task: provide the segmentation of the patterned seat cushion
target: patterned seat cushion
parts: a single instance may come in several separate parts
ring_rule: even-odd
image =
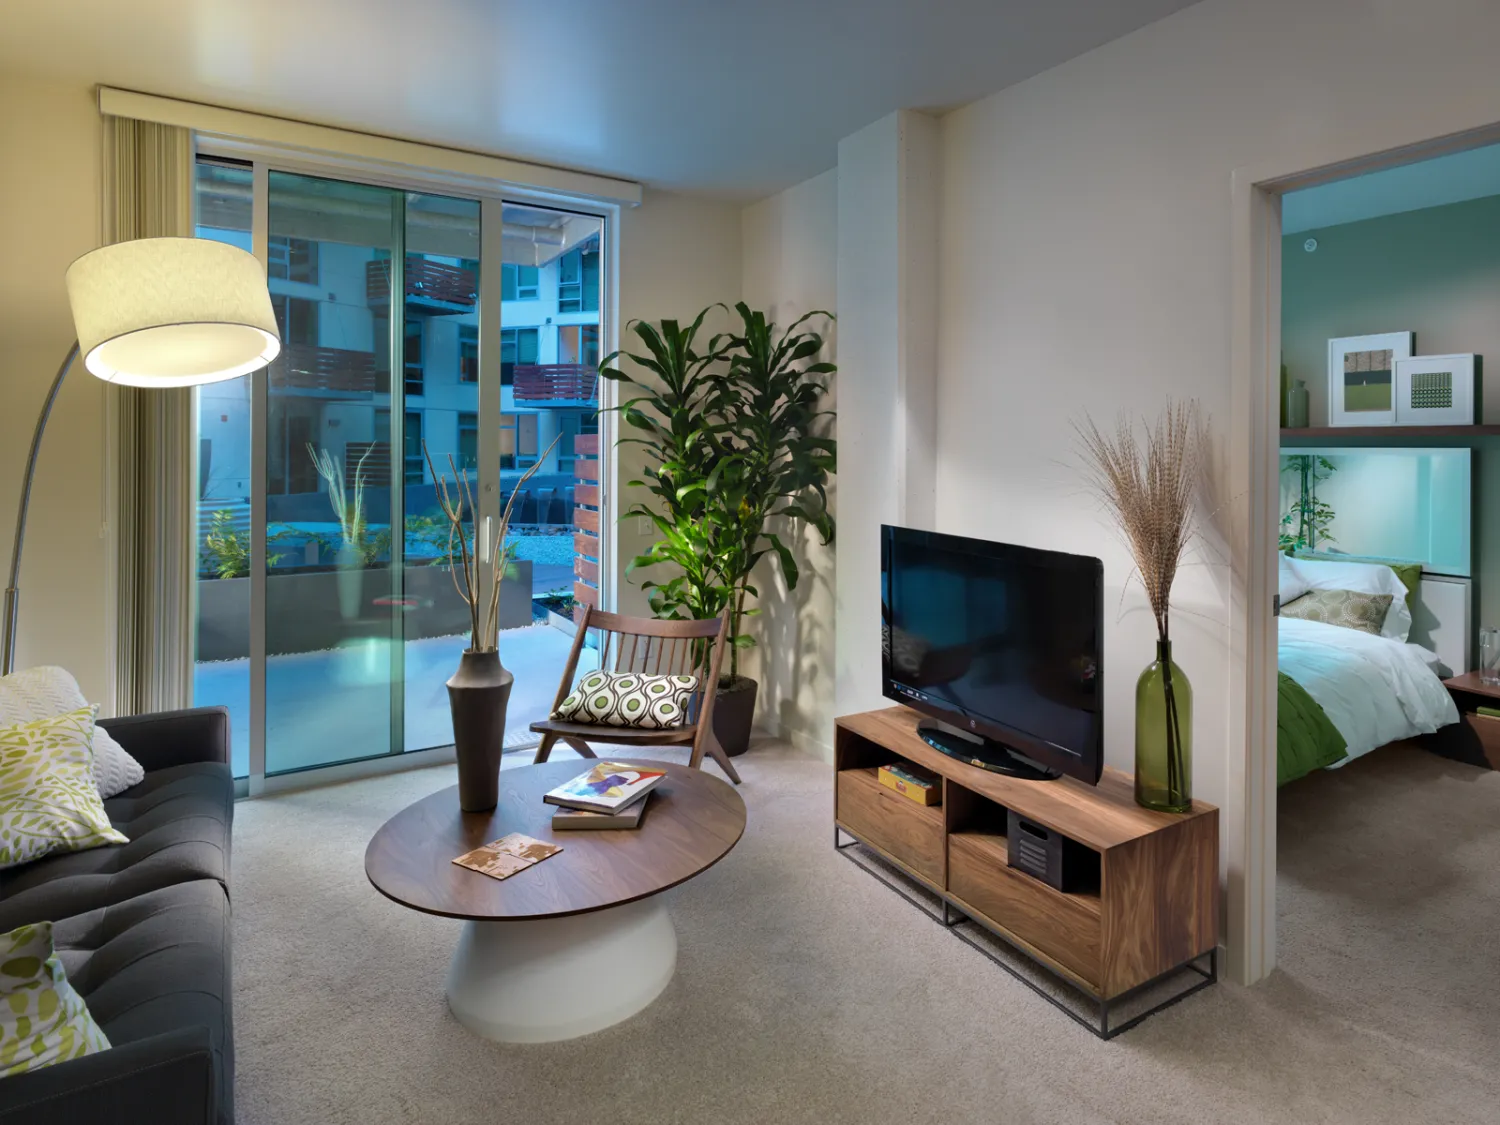
[[[597,671],[586,674],[574,690],[552,714],[554,720],[605,726],[650,729],[672,729],[684,725],[690,699],[698,685],[698,677],[679,675],[648,675]]]

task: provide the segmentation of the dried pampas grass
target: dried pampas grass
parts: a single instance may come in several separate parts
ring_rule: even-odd
[[[1188,546],[1196,531],[1199,491],[1209,450],[1207,417],[1194,399],[1181,402],[1168,402],[1154,424],[1144,423],[1144,447],[1130,414],[1121,413],[1111,434],[1100,430],[1089,415],[1075,426],[1090,488],[1116,520],[1130,548],[1162,641],[1169,640],[1170,591]]]

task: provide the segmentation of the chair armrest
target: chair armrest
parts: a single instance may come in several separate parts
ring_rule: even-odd
[[[120,1125],[125,1122],[149,1122],[153,1125],[216,1125],[218,1114],[214,1059],[207,1027],[186,1027],[36,1070],[0,1079],[0,1125]]]
[[[230,759],[230,727],[228,711],[222,707],[189,709],[99,720],[99,724],[148,772],[185,764],[203,762],[229,763]]]

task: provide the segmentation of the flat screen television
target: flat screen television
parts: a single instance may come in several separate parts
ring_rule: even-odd
[[[882,658],[884,695],[926,714],[918,729],[925,741],[942,752],[993,771],[1037,779],[1066,775],[1097,785],[1102,769],[1103,574],[1099,559],[885,525],[882,529]]]

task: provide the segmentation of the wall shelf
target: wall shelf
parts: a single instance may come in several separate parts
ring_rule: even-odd
[[[1500,425],[1485,424],[1462,426],[1383,426],[1284,428],[1280,430],[1281,446],[1315,444],[1324,444],[1352,439],[1363,441],[1374,439],[1382,444],[1400,444],[1443,440],[1461,443],[1487,437],[1500,437]]]

